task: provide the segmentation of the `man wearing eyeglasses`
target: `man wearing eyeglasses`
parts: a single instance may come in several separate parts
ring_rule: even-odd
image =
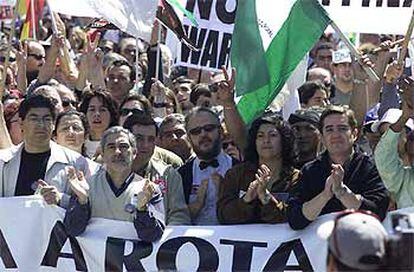
[[[330,106],[321,114],[320,123],[323,143],[327,150],[320,157],[302,167],[301,186],[297,195],[289,200],[288,206],[288,219],[290,226],[294,229],[303,229],[320,215],[347,209],[368,210],[378,215],[381,219],[385,218],[389,201],[389,195],[379,175],[373,159],[359,151],[354,145],[358,133],[356,120],[353,111],[341,106]]]
[[[192,147],[195,154],[196,155],[189,160],[179,169],[183,182],[184,195],[189,206],[190,213],[193,223],[197,225],[212,225],[219,224],[217,219],[216,208],[218,189],[221,179],[226,173],[237,161],[222,151],[222,130],[220,124],[219,118],[215,112],[208,108],[196,107],[186,116],[186,123],[185,127]]]
[[[133,88],[135,79],[135,68],[125,61],[119,60],[114,62],[107,68],[106,75],[106,84],[111,94],[118,104],[119,106],[127,96],[130,90]]]
[[[88,177],[98,169],[97,164],[87,160],[78,153],[65,148],[51,141],[52,133],[54,129],[56,116],[55,105],[50,98],[39,94],[34,94],[24,100],[21,104],[19,111],[23,136],[23,143],[17,146],[3,150],[0,155],[0,197],[7,197],[31,195],[35,193],[40,193],[48,204],[58,204],[63,207],[67,207],[70,198],[69,194],[70,190],[67,180],[65,168],[68,166],[74,166]]]

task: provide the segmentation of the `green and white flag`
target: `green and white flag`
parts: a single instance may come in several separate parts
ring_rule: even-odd
[[[237,70],[236,89],[237,95],[240,99],[237,106],[245,122],[249,123],[266,109],[282,88],[295,68],[320,37],[331,21],[326,12],[316,0],[244,0],[238,2],[236,19],[232,42],[231,63]]]

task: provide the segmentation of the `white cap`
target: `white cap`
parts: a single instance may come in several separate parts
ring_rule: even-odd
[[[402,114],[402,111],[399,109],[391,108],[386,112],[380,120],[376,121],[372,124],[371,129],[375,133],[379,131],[380,126],[385,123],[393,124],[396,123]],[[405,124],[409,129],[413,130],[414,128],[414,121],[410,118]]]
[[[352,60],[350,52],[348,49],[340,49],[338,50],[333,52],[332,55],[332,60],[333,64],[348,63],[352,63]]]

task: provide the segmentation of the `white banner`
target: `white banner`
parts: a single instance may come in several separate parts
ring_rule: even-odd
[[[183,23],[189,37],[201,48],[200,52],[191,51],[185,46],[180,44],[176,41],[169,44],[172,48],[172,51],[177,53],[177,65],[196,68],[201,68],[209,70],[217,70],[223,65],[228,66],[230,55],[231,40],[237,7],[237,0],[180,0],[183,6],[193,13],[199,23],[198,27],[191,25],[191,22],[184,16]],[[405,34],[413,11],[413,0],[319,0],[332,19],[340,28],[344,32],[370,33],[391,34]],[[268,7],[275,17],[280,16],[278,6],[279,1],[296,1],[294,0],[278,0]]]
[[[325,271],[327,249],[326,240],[333,227],[333,215],[323,216],[302,231],[292,231],[287,224],[220,226],[185,226],[167,227],[161,241],[154,243],[146,243],[136,239],[136,232],[131,223],[101,219],[92,219],[83,235],[75,238],[68,238],[62,223],[64,212],[61,208],[48,206],[39,196],[0,199],[0,271],[60,271],[147,271],[168,270],[191,271],[264,271],[288,270]]]

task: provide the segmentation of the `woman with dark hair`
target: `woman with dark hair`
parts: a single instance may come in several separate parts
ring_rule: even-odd
[[[85,142],[86,150],[86,154],[91,158],[96,157],[101,138],[105,130],[118,124],[118,107],[116,102],[108,91],[101,89],[92,89],[84,92],[82,101],[79,107],[80,111],[85,114],[87,119],[89,128],[90,128],[89,137]]]
[[[69,111],[63,112],[58,115],[56,121],[54,135],[56,142],[61,145],[77,152],[87,157],[85,143],[87,137],[89,132],[89,128],[88,123],[86,117],[83,113],[73,110]]]
[[[243,163],[235,166],[229,170],[220,185],[218,205],[218,219],[223,224],[262,223],[281,223],[287,221],[286,210],[287,207],[286,202],[289,196],[296,190],[299,175],[299,171],[293,168],[293,162],[294,156],[293,147],[294,137],[292,131],[286,122],[278,115],[264,116],[257,119],[253,122],[249,131],[248,144],[245,155],[246,161]]]

